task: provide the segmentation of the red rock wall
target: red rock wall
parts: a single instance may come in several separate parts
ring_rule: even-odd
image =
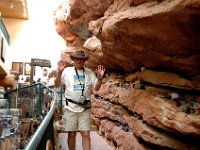
[[[97,65],[102,63],[106,68],[106,76],[103,81],[104,83],[99,92],[93,96],[93,118],[95,122],[99,127],[99,133],[103,136],[117,149],[127,150],[130,149],[198,149],[200,146],[197,141],[200,137],[200,100],[199,96],[200,84],[200,43],[200,32],[199,28],[200,24],[200,0],[94,0],[71,0],[63,2],[55,12],[55,23],[57,32],[65,39],[68,48],[61,53],[61,61],[65,62],[67,66],[71,66],[72,62],[69,57],[70,53],[75,50],[84,49],[90,57],[86,63],[86,67],[89,67],[95,70]]]
[[[124,150],[127,149],[133,150],[138,149],[176,149],[180,150],[199,149],[200,127],[200,99],[199,94],[187,89],[172,88],[168,86],[158,86],[140,79],[131,80],[125,80],[131,78],[135,74],[121,76],[112,74],[112,75],[106,77],[103,81],[104,83],[99,91],[94,93],[92,100],[92,114],[94,122],[98,125],[100,135],[104,136],[115,148]]]

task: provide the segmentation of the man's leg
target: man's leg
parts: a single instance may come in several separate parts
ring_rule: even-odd
[[[65,130],[68,131],[68,141],[67,139],[69,150],[75,150],[76,144],[76,140],[77,124],[77,113],[70,111],[66,109],[64,114],[63,116],[63,120],[65,124]]]
[[[81,131],[80,134],[81,132],[82,140],[82,144],[83,150],[91,150],[91,144],[90,131]]]
[[[84,111],[80,113],[79,112],[78,119],[79,117],[78,121],[79,119],[78,124],[78,128],[82,137],[82,142],[83,150],[91,150],[91,144],[90,131],[90,127],[91,113],[91,109],[88,109]]]
[[[69,150],[75,150],[76,146],[76,131],[69,131],[68,134],[68,141],[67,139],[68,143]]]

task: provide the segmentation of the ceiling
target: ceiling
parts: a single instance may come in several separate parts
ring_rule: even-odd
[[[3,18],[7,18],[22,19],[28,19],[28,10],[27,1],[29,0],[0,0],[0,9],[1,15]]]

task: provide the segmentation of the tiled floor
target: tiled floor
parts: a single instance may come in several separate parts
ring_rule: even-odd
[[[94,150],[113,150],[113,147],[109,145],[108,144],[103,137],[99,136],[100,135],[96,132],[98,131],[91,131],[91,149]],[[67,141],[67,133],[59,133],[58,136],[59,146],[60,146],[59,150],[68,150]],[[78,133],[77,137],[76,141],[77,139],[76,146],[76,150],[82,150],[82,146],[81,135]]]

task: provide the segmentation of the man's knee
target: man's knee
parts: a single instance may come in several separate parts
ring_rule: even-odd
[[[90,137],[90,132],[88,131],[81,131],[80,133],[82,137]]]
[[[68,134],[69,137],[71,138],[76,137],[76,131],[69,131]]]

